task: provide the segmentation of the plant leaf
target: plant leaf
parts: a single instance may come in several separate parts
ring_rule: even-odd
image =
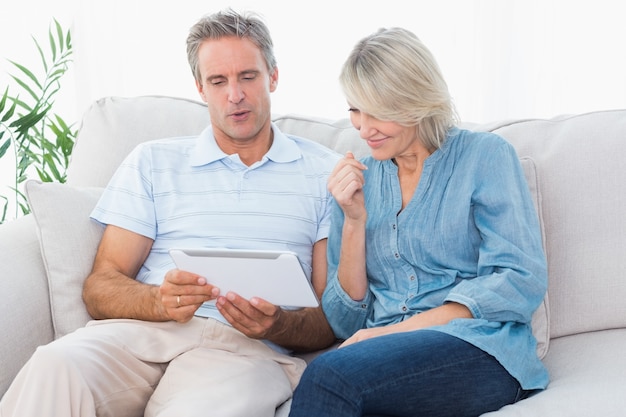
[[[25,90],[27,91],[32,98],[36,101],[38,101],[38,96],[28,84],[20,79],[13,75],[11,75],[11,79],[12,77],[16,82],[19,85]],[[41,88],[37,80],[36,84],[41,90]]]
[[[54,38],[52,28],[50,28],[48,34],[49,41],[50,47],[52,54],[52,61],[55,61],[56,59],[57,50],[56,46],[56,42]]]
[[[72,42],[71,33],[69,29],[66,34],[65,44],[67,49],[70,54],[72,53]]]
[[[57,180],[61,178],[61,175],[51,154],[46,154],[48,155],[44,155],[44,160],[47,162],[49,170],[52,174],[53,177]]]
[[[60,48],[60,52],[63,52],[64,47],[63,38],[64,40],[63,32],[62,28],[59,22],[55,19],[53,19],[56,30],[57,40],[58,44]]]
[[[13,122],[8,126],[12,127],[16,127],[17,133],[24,134],[46,116],[47,111],[50,109],[50,105],[48,105],[40,111],[36,108],[29,113],[25,115]]]
[[[8,96],[8,87],[7,87],[2,97],[2,99],[0,99],[0,113],[3,112]],[[3,121],[5,121],[4,119]]]
[[[11,139],[10,138],[6,138],[8,139],[0,146],[0,158],[2,158],[9,148],[11,143]],[[2,134],[4,133],[3,131]],[[1,139],[1,135],[0,137]]]
[[[33,40],[39,53],[42,64],[44,68],[44,72],[48,73],[48,67],[46,58],[44,53],[38,41],[34,38],[33,39]],[[53,50],[53,54],[55,53]]]
[[[72,45],[71,30],[65,32],[57,20],[53,19],[48,31],[48,45],[42,44],[35,38],[31,36],[44,69],[44,75],[37,78],[37,72],[15,61],[8,61],[17,69],[10,76],[18,88],[19,94],[15,95],[10,94],[8,86],[0,98],[0,158],[9,155],[9,150],[13,148],[12,154],[15,164],[15,171],[13,177],[13,185],[7,188],[14,190],[14,195],[10,198],[0,195],[0,224],[7,218],[7,207],[11,202],[15,207],[15,216],[21,209],[22,215],[31,212],[27,200],[19,186],[34,173],[42,180],[48,182],[57,180],[65,183],[67,169],[77,132],[60,117],[52,112],[55,98],[61,87],[61,79],[67,71],[72,61]]]
[[[3,123],[9,120],[13,115],[15,111],[17,104],[17,103],[14,99],[12,105],[1,118],[0,123]],[[6,96],[3,96],[3,100],[0,104],[0,112],[4,108]],[[8,93],[8,88],[7,91]]]
[[[0,217],[0,224],[4,223],[5,222],[7,217],[8,203],[8,198],[4,196],[0,195],[0,198],[4,200],[2,211],[2,215]]]

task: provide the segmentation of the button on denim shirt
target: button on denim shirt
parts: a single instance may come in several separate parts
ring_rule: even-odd
[[[343,219],[343,211],[334,203],[328,245],[329,281],[321,302],[336,336],[345,339],[359,329],[389,325],[448,302],[457,302],[469,308],[473,319],[456,319],[445,325],[430,328],[463,339],[495,357],[525,389],[542,389],[548,384],[548,373],[536,353],[536,342],[530,327],[531,316],[540,304],[547,290],[547,269],[537,214],[516,152],[510,144],[495,134],[474,132],[453,128],[440,148],[425,161],[419,184],[409,204],[401,210],[401,192],[396,165],[390,160],[378,161],[368,156],[361,161],[366,164],[364,194],[368,216],[366,226],[366,263],[369,291],[363,300],[352,300],[342,289],[337,276]]]

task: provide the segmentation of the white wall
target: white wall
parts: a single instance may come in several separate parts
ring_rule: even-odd
[[[113,0],[105,2],[76,0],[75,34],[77,51],[76,72],[81,91],[78,98],[81,108],[95,98],[106,95],[169,94],[197,98],[184,53],[187,31],[200,15],[231,5],[238,9],[253,9],[264,15],[273,33],[281,74],[280,86],[274,97],[274,110],[279,113],[292,112],[334,117],[345,117],[346,106],[337,84],[337,76],[342,62],[356,41],[382,26],[406,26],[420,36],[433,51],[441,65],[463,119],[481,122],[510,117],[550,117],[558,114],[626,106],[626,49],[623,45],[626,31],[618,1],[542,0],[318,0],[307,2],[279,2],[270,0],[192,1]]]
[[[238,10],[249,9],[262,13],[272,30],[281,73],[279,88],[274,96],[274,110],[278,113],[294,112],[333,117],[344,117],[346,108],[336,80],[343,59],[357,40],[381,26],[405,26],[420,36],[433,51],[441,65],[463,119],[480,122],[512,117],[549,117],[560,114],[626,106],[626,49],[623,45],[626,34],[619,1],[603,0],[385,0],[323,0],[283,3],[270,0],[180,0],[175,2],[162,0],[23,0],[0,6],[0,56],[27,63],[36,59],[30,34],[44,40],[53,16],[72,29],[76,54],[74,67],[63,87],[62,102],[77,118],[93,100],[108,95],[165,94],[197,98],[185,55],[185,40],[188,28],[203,14],[231,5]],[[0,87],[6,83],[7,60],[0,61]]]
[[[521,117],[550,117],[561,114],[626,107],[626,32],[620,0],[322,0],[283,2],[272,0],[107,0],[6,0],[0,7],[0,58],[9,58],[24,63],[37,62],[30,35],[44,40],[53,16],[74,32],[75,61],[57,104],[67,119],[77,119],[93,100],[109,95],[128,96],[159,94],[198,98],[185,55],[185,41],[188,29],[201,15],[229,6],[239,10],[248,9],[262,13],[272,32],[280,71],[279,87],[273,98],[273,112],[310,114],[332,118],[345,117],[347,108],[336,81],[343,60],[357,40],[382,26],[404,26],[414,31],[431,49],[439,61],[463,120],[478,122]],[[3,92],[10,66],[5,59],[0,61],[0,86]],[[7,177],[0,170],[0,179]]]

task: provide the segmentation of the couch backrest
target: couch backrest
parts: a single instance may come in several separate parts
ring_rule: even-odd
[[[144,96],[131,98],[106,97],[96,101],[88,108],[83,117],[67,174],[67,183],[76,186],[93,186],[104,187],[124,158],[137,144],[148,140],[198,134],[209,124],[209,116],[206,107],[203,103],[187,99],[159,96]]]
[[[474,129],[494,131],[510,141],[517,149],[532,189],[536,191],[540,216],[544,221],[545,242],[549,265],[550,335],[556,337],[586,331],[626,327],[626,287],[623,276],[626,272],[626,170],[620,156],[626,152],[626,110],[593,113],[547,120],[515,120],[484,125],[472,125]],[[68,174],[68,183],[77,186],[104,186],[122,160],[135,145],[146,140],[166,137],[197,134],[210,122],[205,104],[196,101],[170,97],[146,96],[133,98],[105,98],[95,102],[85,114]],[[288,115],[273,117],[282,131],[316,140],[342,153],[349,150],[359,157],[368,154],[367,148],[347,119],[332,120],[310,117]]]
[[[521,120],[489,126],[489,130],[501,135],[515,146],[520,157],[532,159],[536,167],[546,239],[545,243],[549,266],[550,324],[552,338],[587,331],[626,327],[626,231],[626,165],[623,157],[626,153],[626,110],[611,110],[556,118],[549,120]]]

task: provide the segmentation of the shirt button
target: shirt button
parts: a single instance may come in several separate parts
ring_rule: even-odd
[[[400,256],[399,253],[395,253],[394,255],[397,260]]]
[[[411,281],[414,281],[416,279],[414,275],[411,275],[410,278]]]
[[[396,226],[394,223],[392,226],[393,230],[396,230]]]
[[[406,312],[407,311],[407,307],[405,306],[403,306],[402,309],[403,312]]]

